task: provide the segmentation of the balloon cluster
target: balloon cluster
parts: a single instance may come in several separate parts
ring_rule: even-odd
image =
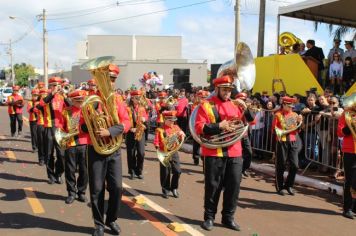
[[[156,71],[150,71],[143,74],[142,78],[139,79],[139,81],[143,87],[147,86],[150,88],[154,88],[157,86],[162,85],[163,81],[163,75],[158,75]]]

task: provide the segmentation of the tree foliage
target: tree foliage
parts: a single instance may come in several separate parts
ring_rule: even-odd
[[[20,63],[22,64],[16,64],[14,65],[15,77],[16,84],[22,86],[27,86],[28,84],[28,78],[35,75],[34,67],[31,65],[24,63]],[[8,72],[11,73],[11,70]]]
[[[356,39],[356,28],[345,26],[336,26],[332,24],[328,24],[328,26],[329,34],[335,38],[333,39],[341,39],[345,37],[348,33],[353,33],[353,36],[351,40],[355,41]],[[319,26],[322,22],[314,22],[314,27],[316,32],[317,31]]]

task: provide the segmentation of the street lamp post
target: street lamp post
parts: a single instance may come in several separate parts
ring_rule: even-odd
[[[11,74],[11,80],[13,85],[15,85],[15,74],[13,62],[13,58],[12,45],[12,41],[10,38],[9,44],[9,48],[7,53],[10,57]]]

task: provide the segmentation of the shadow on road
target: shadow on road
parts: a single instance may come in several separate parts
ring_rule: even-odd
[[[37,216],[32,215],[24,213],[0,213],[0,228],[16,229],[35,228],[41,228],[50,230],[54,230],[64,232],[78,232],[87,234],[91,234],[94,228],[90,227],[80,226],[63,222],[58,220]]]
[[[0,194],[1,192],[4,196],[1,197],[0,200],[7,201],[19,201],[25,199],[26,197],[25,193],[23,189],[8,189],[0,188]],[[64,196],[56,194],[52,194],[38,191],[33,191],[37,198],[41,199],[54,200],[58,200],[63,201],[67,198]]]
[[[18,163],[31,164],[38,164],[38,162],[24,160],[16,159],[15,161],[11,160],[8,159],[10,158],[4,157],[0,157],[0,162],[14,162]]]
[[[0,173],[0,179],[11,180],[13,180],[21,182],[25,181],[28,182],[46,182],[48,181],[44,179],[40,179],[24,176],[20,176],[12,174],[4,173]]]

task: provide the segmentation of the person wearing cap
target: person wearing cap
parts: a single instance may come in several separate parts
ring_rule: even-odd
[[[157,127],[161,127],[163,125],[164,121],[164,119],[162,113],[163,111],[168,109],[167,105],[166,105],[165,101],[167,98],[167,93],[163,91],[162,91],[158,93],[158,96],[159,100],[160,101],[156,102],[155,107],[157,117],[156,119]]]
[[[90,198],[91,206],[95,227],[93,235],[98,236],[104,235],[105,226],[109,227],[114,235],[120,235],[121,230],[116,221],[119,215],[122,192],[122,173],[121,148],[109,155],[103,155],[96,152],[90,139],[88,144],[87,153]],[[118,99],[117,94],[115,101],[116,109],[120,123],[112,126],[107,129],[101,128],[97,133],[98,137],[103,138],[111,136],[114,137],[128,132],[131,127],[130,121],[127,112],[126,103]],[[109,77],[112,87],[113,92],[115,89],[115,83],[119,73],[119,66],[111,64],[109,67]],[[104,207],[105,203],[105,182],[109,193],[109,198],[107,208]],[[88,132],[86,125],[82,125],[81,130],[84,132]],[[106,215],[106,218],[104,222],[104,215]]]
[[[146,106],[145,108],[148,115],[148,120],[150,116],[151,118],[151,114],[153,107],[153,105],[151,101],[148,97],[148,93],[146,91],[145,87],[141,87],[141,89],[139,90],[141,90],[143,95],[147,95],[145,96],[146,102]],[[145,131],[145,147],[147,144],[149,131],[150,129],[150,124],[149,119],[146,123],[147,125]]]
[[[356,142],[354,134],[352,132],[351,127],[346,124],[345,114],[348,112],[352,120],[356,119],[355,115],[356,113],[356,106],[354,105],[350,107],[345,107],[345,109],[338,121],[337,133],[338,137],[343,139],[342,146],[343,157],[343,161],[345,177],[344,189],[343,202],[343,216],[350,219],[354,219],[353,214],[356,214]],[[356,92],[349,96],[356,97]],[[355,130],[352,131],[355,132]]]
[[[339,54],[341,59],[343,58],[343,56],[344,50],[341,48],[340,47],[341,40],[339,39],[334,39],[334,41],[333,48],[331,48],[328,54],[328,59],[329,65],[333,62],[334,58],[334,54],[336,53]]]
[[[37,140],[38,152],[37,150],[38,155],[39,165],[43,166],[45,162],[45,144],[44,140],[45,136],[44,119],[44,110],[43,106],[40,105],[42,99],[48,96],[48,89],[44,88],[39,89],[39,95],[35,104],[36,104],[34,109],[32,110],[36,113],[37,117]]]
[[[45,83],[43,82],[38,82],[36,88],[39,90],[45,87]]]
[[[238,231],[240,230],[240,226],[235,222],[234,215],[236,210],[240,187],[242,172],[242,164],[243,166],[241,141],[239,140],[229,146],[222,148],[211,149],[201,145],[201,154],[204,158],[204,171],[205,183],[204,206],[204,221],[201,226],[204,229],[209,231],[213,229],[214,222],[220,195],[223,186],[224,186],[222,218],[222,224],[226,227]],[[229,132],[238,129],[238,125],[235,120],[242,120],[246,119],[249,122],[253,120],[246,107],[242,108],[243,103],[239,106],[235,105],[231,99],[231,95],[233,88],[233,76],[225,75],[215,79],[213,82],[215,89],[214,95],[204,101],[198,109],[194,128],[197,134],[203,136],[207,137],[211,135],[218,135],[225,131]]]
[[[87,83],[89,88],[88,88],[89,90],[89,94],[87,95],[97,95],[97,89],[96,82],[94,78],[93,78],[87,81]]]
[[[32,96],[31,101],[30,99],[27,103],[27,111],[29,115],[30,130],[31,138],[32,149],[34,153],[36,151],[38,146],[37,143],[37,116],[35,112],[34,111],[35,108],[38,103],[39,91],[38,89],[33,89],[31,92]]]
[[[356,50],[354,48],[354,42],[352,41],[345,41],[345,47],[346,49],[343,55],[343,60],[344,62],[347,57],[351,57],[353,65],[354,64],[356,63]]]
[[[285,195],[284,190],[286,190],[290,195],[294,195],[293,187],[298,168],[299,168],[298,154],[300,150],[300,140],[298,134],[299,130],[294,128],[302,121],[302,116],[292,111],[295,103],[296,103],[296,99],[285,95],[282,99],[282,107],[275,115],[272,125],[272,133],[277,128],[284,131],[292,129],[293,131],[286,133],[288,134],[281,135],[281,137],[277,137],[276,160],[275,166],[276,170],[276,190],[279,195]],[[289,161],[289,171],[287,179],[284,182],[284,172],[286,168],[287,161]]]
[[[22,129],[23,123],[22,112],[24,104],[23,103],[24,99],[23,98],[19,93],[20,87],[16,85],[12,87],[13,91],[12,95],[8,96],[6,104],[8,105],[8,112],[10,119],[11,138],[12,137],[14,137],[16,132],[16,120],[18,125],[18,129],[17,135],[20,137],[22,134]]]
[[[179,156],[177,151],[172,156],[169,167],[165,167],[161,162],[160,165],[160,181],[162,189],[162,197],[167,199],[170,191],[175,198],[179,198],[178,188],[179,184],[179,180],[181,173],[180,161]],[[166,151],[165,138],[173,134],[177,134],[184,138],[185,134],[175,123],[177,119],[176,114],[178,113],[174,110],[167,110],[162,112],[164,119],[164,125],[161,127],[156,129],[154,141],[153,143],[156,149],[158,149],[164,152]]]
[[[68,93],[68,98],[71,100],[72,106],[65,108],[62,113],[63,117],[63,122],[60,128],[63,132],[68,133],[78,132],[78,134],[69,138],[65,151],[65,180],[68,196],[65,201],[66,204],[72,204],[77,196],[78,201],[83,202],[87,201],[85,194],[88,183],[88,177],[86,161],[86,151],[88,143],[90,139],[89,134],[81,131],[81,125],[85,124],[81,109],[81,106],[85,98],[88,94],[88,92],[84,90],[76,90]],[[76,179],[76,172],[78,166],[78,178]]]
[[[63,119],[62,112],[65,107],[70,105],[70,101],[66,98],[64,96],[61,85],[63,80],[59,77],[51,77],[48,82],[50,90],[47,96],[40,101],[40,104],[43,108],[44,114],[44,128],[45,136],[44,134],[45,160],[47,168],[48,184],[54,184],[52,183],[62,184],[63,182],[61,176],[64,171],[64,151],[60,148],[59,144],[55,140],[55,130],[62,126]],[[54,157],[54,148],[56,151],[56,160]]]
[[[140,140],[136,140],[135,136],[137,129],[138,124],[142,124],[147,128],[148,115],[146,110],[144,106],[140,102],[142,95],[142,90],[132,90],[130,93],[130,99],[129,104],[127,108],[128,115],[131,123],[131,127],[129,131],[126,136],[126,144],[127,156],[128,170],[129,178],[133,179],[135,174],[139,179],[143,179],[142,170],[143,172],[143,167],[145,152],[145,137],[142,136]]]
[[[187,112],[188,104],[189,102],[187,98],[186,99],[185,89],[181,89],[179,93],[176,107],[177,115],[177,123],[183,132],[187,132],[187,123],[188,125]]]

